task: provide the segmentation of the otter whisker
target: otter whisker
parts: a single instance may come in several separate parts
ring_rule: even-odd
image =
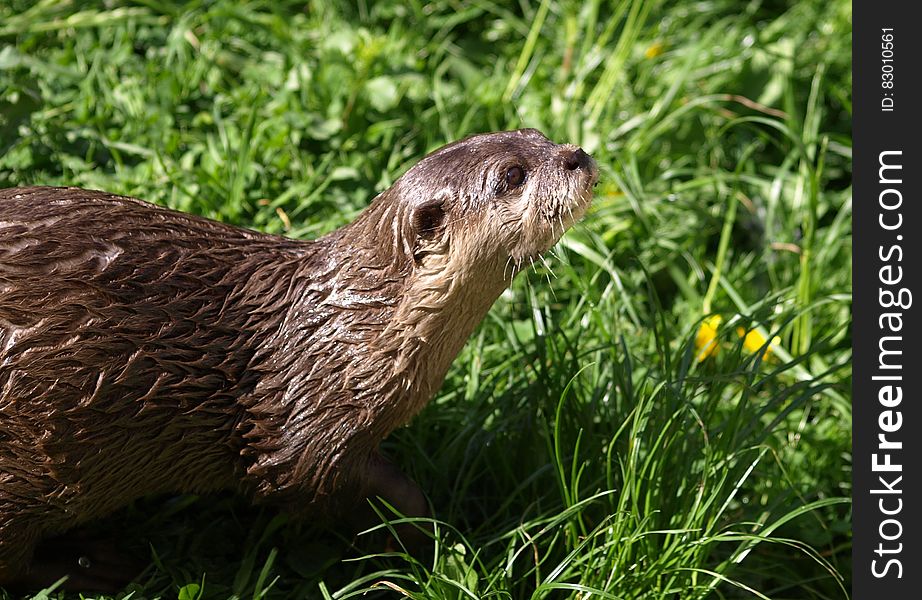
[[[503,276],[504,282],[506,279],[506,269],[511,266],[511,268],[509,280],[513,279],[515,276],[515,269],[514,260],[512,256],[510,255],[507,260],[504,266],[503,272]]]
[[[552,276],[556,279],[558,278],[548,263],[544,256],[539,254],[538,256],[545,268],[548,274],[549,274],[548,278],[548,282],[550,285],[550,276]]]

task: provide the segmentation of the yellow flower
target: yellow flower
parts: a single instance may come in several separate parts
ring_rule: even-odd
[[[664,50],[664,46],[662,42],[657,41],[648,47],[644,53],[644,55],[647,59],[651,59],[656,57],[662,54]]]
[[[722,320],[721,315],[713,315],[703,320],[696,335],[695,344],[697,351],[696,359],[700,362],[712,356],[718,351],[717,337],[717,330]]]
[[[743,344],[745,349],[750,353],[754,353],[760,350],[766,344],[766,339],[758,330],[754,329],[747,332],[743,327],[738,327],[736,331],[739,337],[743,338]],[[772,351],[773,347],[780,343],[780,338],[776,336],[772,340],[766,349],[764,358],[768,358]]]

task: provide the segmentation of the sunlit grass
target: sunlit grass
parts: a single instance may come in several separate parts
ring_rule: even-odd
[[[320,2],[11,2],[0,5],[0,185],[69,184],[118,192],[265,231],[310,238],[345,223],[427,151],[470,132],[536,126],[556,140],[582,144],[599,162],[602,176],[592,210],[548,258],[553,275],[540,266],[520,276],[462,351],[438,397],[412,424],[387,440],[385,448],[428,492],[440,525],[432,557],[379,556],[373,534],[361,536],[356,550],[346,532],[316,529],[228,497],[149,499],[98,526],[118,534],[127,550],[153,563],[132,597],[279,598],[363,596],[369,589],[416,598],[534,597],[677,598],[725,597],[842,598],[850,577],[850,102],[850,5],[846,2],[536,2],[507,5],[487,2],[359,3],[352,9]],[[710,349],[702,353],[702,325],[709,323]]]

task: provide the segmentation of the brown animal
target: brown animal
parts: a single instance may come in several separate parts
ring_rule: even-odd
[[[598,174],[594,161],[577,146],[554,144],[534,129],[472,136],[431,153],[380,195],[351,223],[315,241],[300,241],[249,231],[119,196],[74,188],[20,188],[0,191],[0,583],[10,583],[27,573],[38,541],[115,510],[136,498],[157,493],[232,490],[296,513],[335,511],[342,499],[380,496],[407,515],[427,515],[426,500],[416,485],[377,453],[379,444],[389,433],[412,418],[438,390],[455,355],[521,266],[550,248],[587,209]]]

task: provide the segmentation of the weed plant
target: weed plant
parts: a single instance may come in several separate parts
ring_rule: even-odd
[[[384,450],[427,489],[438,525],[431,556],[381,555],[373,533],[357,537],[254,507],[229,496],[156,498],[140,501],[96,527],[152,567],[127,590],[131,598],[526,598],[843,598],[850,581],[851,8],[849,1],[649,1],[451,0],[339,3],[283,0],[8,1],[0,4],[0,185],[74,185],[126,194],[215,219],[298,238],[313,238],[346,223],[427,151],[474,132],[536,126],[556,141],[578,143],[598,160],[602,175],[592,210],[543,263],[522,274],[498,302],[457,359],[440,393],[418,418],[387,440]]]

